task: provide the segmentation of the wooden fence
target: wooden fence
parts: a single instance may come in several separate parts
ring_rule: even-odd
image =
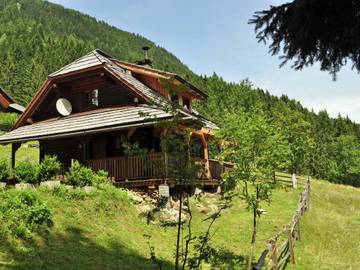
[[[295,264],[295,254],[294,250],[295,242],[301,240],[301,236],[300,223],[302,215],[309,209],[310,191],[310,177],[307,177],[304,191],[300,195],[298,207],[291,220],[284,228],[270,239],[265,249],[262,253],[256,264],[253,268],[254,270],[265,269],[270,269],[274,270],[283,269],[286,265],[290,258],[291,263]],[[288,178],[290,177],[283,175],[279,175],[284,178]],[[279,238],[286,239],[281,242]]]

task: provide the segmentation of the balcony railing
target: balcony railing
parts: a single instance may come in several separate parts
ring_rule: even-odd
[[[171,158],[166,159],[162,153],[154,153],[143,156],[126,156],[110,158],[86,160],[83,164],[91,168],[95,171],[104,170],[108,172],[110,177],[114,178],[117,181],[132,180],[155,179],[164,179],[171,175],[169,172],[174,165]],[[199,179],[220,180],[223,173],[228,168],[216,160],[209,160],[209,166],[207,166],[207,160],[203,159],[194,159],[196,164],[200,164],[203,169],[198,176]]]

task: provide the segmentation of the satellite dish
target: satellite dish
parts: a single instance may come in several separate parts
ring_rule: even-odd
[[[65,116],[67,116],[71,114],[72,112],[72,106],[69,100],[68,100],[64,98],[61,98],[57,100],[56,104],[56,108],[60,115]]]

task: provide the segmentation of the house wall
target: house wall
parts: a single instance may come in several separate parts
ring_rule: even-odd
[[[124,149],[121,144],[122,140],[125,140],[133,144],[138,143],[140,147],[156,152],[160,152],[160,140],[158,136],[159,132],[153,127],[138,128],[133,132],[125,130],[114,132],[102,133],[88,136],[64,138],[61,139],[47,140],[40,141],[40,160],[46,155],[56,155],[65,168],[69,167],[71,164],[71,159],[75,159],[81,162],[93,159],[101,159],[124,156]]]
[[[36,122],[60,116],[56,108],[56,101],[60,98],[65,98],[69,100],[72,105],[72,113],[77,113],[92,110],[117,106],[130,105],[134,103],[134,95],[131,93],[121,85],[117,84],[105,75],[101,75],[97,74],[97,75],[74,80],[64,83],[60,83],[56,85],[45,98],[40,107],[32,117],[33,121]],[[96,89],[98,90],[98,106],[88,106],[87,101],[87,93],[88,93]]]

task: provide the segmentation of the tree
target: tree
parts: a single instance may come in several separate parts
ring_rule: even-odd
[[[255,25],[256,36],[259,42],[264,41],[271,40],[269,47],[271,55],[279,55],[283,59],[282,66],[290,60],[294,60],[292,67],[298,70],[319,61],[321,70],[330,72],[335,77],[336,74],[349,60],[355,70],[360,71],[360,52],[359,48],[360,42],[360,18],[359,14],[360,10],[360,1],[346,0],[341,1],[333,0],[295,0],[291,2],[277,6],[272,6],[267,10],[256,12],[253,18],[249,22]]]
[[[225,123],[219,134],[219,139],[223,141],[222,152],[221,156],[223,160],[231,162],[235,164],[235,168],[225,175],[225,189],[241,187],[240,197],[244,200],[247,206],[247,210],[252,212],[253,217],[252,236],[251,240],[248,264],[248,269],[251,269],[253,255],[257,232],[258,220],[264,212],[261,207],[264,202],[269,203],[271,198],[271,191],[273,184],[270,180],[274,171],[281,166],[288,166],[290,152],[285,141],[266,120],[265,116],[260,112],[254,113],[228,114]]]

